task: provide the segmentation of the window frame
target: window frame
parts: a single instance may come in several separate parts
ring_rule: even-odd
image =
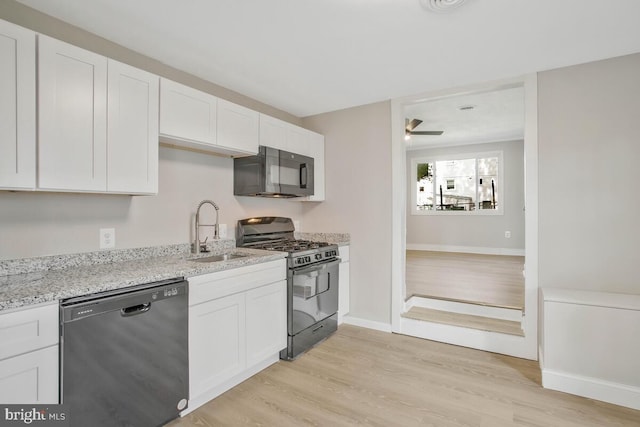
[[[504,185],[504,157],[502,149],[497,151],[475,152],[471,152],[452,154],[446,154],[416,157],[411,159],[411,174],[410,178],[411,182],[411,207],[410,211],[411,215],[437,215],[471,216],[475,215],[486,216],[504,215],[505,196]],[[475,183],[476,195],[474,200],[476,206],[474,210],[466,210],[462,211],[454,210],[417,210],[417,168],[418,164],[433,163],[442,161],[463,160],[466,159],[475,159],[476,164],[475,173]],[[498,189],[497,193],[498,199],[498,204],[497,209],[479,209],[478,190],[478,158],[498,157]],[[434,175],[434,195],[437,194],[435,190],[436,180]]]

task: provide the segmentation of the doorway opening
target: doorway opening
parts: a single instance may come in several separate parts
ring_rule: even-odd
[[[537,142],[536,79],[535,75],[526,77],[400,99],[392,102],[394,205],[403,207],[394,216],[392,306],[392,331],[532,359],[537,359],[537,232],[535,228],[537,167]]]

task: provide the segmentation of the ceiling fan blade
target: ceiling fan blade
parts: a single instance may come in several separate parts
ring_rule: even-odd
[[[435,136],[442,135],[444,131],[409,131],[408,133],[411,135],[430,135]]]
[[[406,130],[409,132],[410,132],[423,122],[423,121],[418,119],[414,119],[408,120],[410,119],[405,119]]]

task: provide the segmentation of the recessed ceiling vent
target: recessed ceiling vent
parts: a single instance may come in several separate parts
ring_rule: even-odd
[[[463,4],[467,0],[419,0],[422,7],[425,9],[436,12],[447,12],[457,8]]]

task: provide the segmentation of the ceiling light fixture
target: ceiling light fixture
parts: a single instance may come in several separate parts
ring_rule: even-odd
[[[448,12],[462,5],[466,0],[419,0],[421,5],[424,9],[436,12]]]
[[[458,107],[458,109],[461,111],[466,111],[475,109],[475,105],[463,105]]]

